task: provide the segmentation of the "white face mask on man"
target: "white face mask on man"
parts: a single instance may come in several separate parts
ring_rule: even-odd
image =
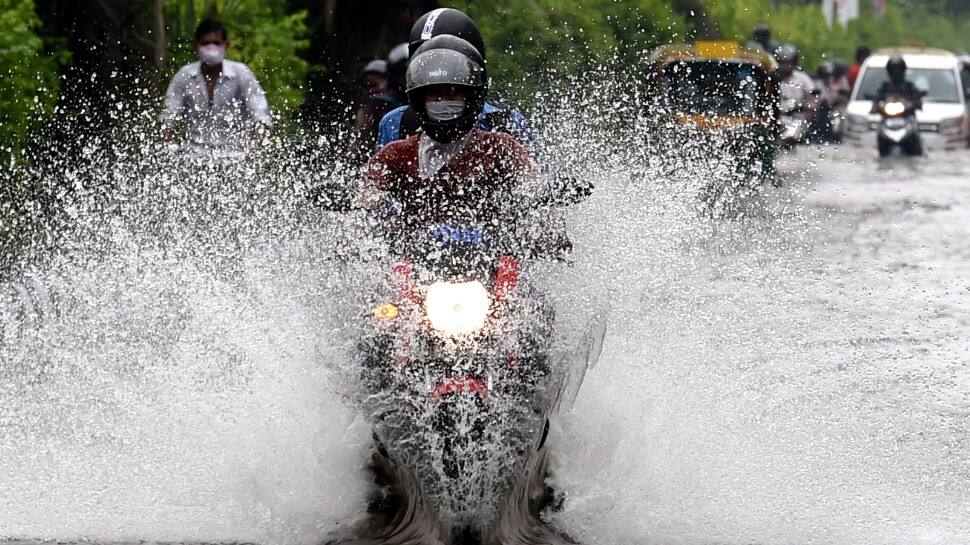
[[[425,105],[428,116],[435,121],[450,121],[459,118],[464,113],[465,107],[465,100],[441,100],[439,101],[428,101]]]
[[[207,44],[198,47],[197,51],[201,62],[207,65],[215,65],[224,61],[226,49],[225,46],[214,44]]]

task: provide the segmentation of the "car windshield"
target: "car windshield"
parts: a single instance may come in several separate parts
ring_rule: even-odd
[[[920,90],[927,94],[923,97],[923,103],[960,103],[960,87],[957,82],[955,72],[951,69],[909,68],[906,73],[906,79],[912,82]],[[864,100],[875,95],[882,83],[888,81],[888,76],[884,67],[870,66],[866,70],[856,95],[856,100]]]
[[[684,113],[714,115],[737,115],[756,116],[764,74],[757,66],[733,62],[705,61],[681,61],[668,64],[664,69],[662,77],[663,85],[663,95],[667,100],[666,106],[675,112]]]

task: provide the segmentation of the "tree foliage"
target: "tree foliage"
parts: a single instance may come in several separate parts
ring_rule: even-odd
[[[953,16],[945,2],[929,0],[889,2],[885,14],[879,18],[862,1],[863,9],[859,17],[846,26],[836,23],[829,27],[818,4],[783,4],[780,9],[776,9],[774,0],[707,0],[707,10],[712,19],[716,21],[723,37],[744,41],[748,39],[754,25],[763,21],[771,25],[774,39],[782,43],[790,42],[800,47],[802,68],[813,70],[825,59],[838,58],[852,60],[856,46],[864,45],[874,48],[897,45],[925,45],[957,51],[970,49],[970,20],[965,16]]]
[[[180,66],[197,59],[194,47],[194,30],[204,17],[217,17],[227,26],[230,42],[230,48],[227,56],[245,63],[253,70],[266,91],[271,107],[276,114],[294,112],[303,102],[305,77],[311,65],[300,54],[308,46],[305,10],[288,14],[286,0],[171,0],[166,2],[165,11],[170,55],[167,70],[172,75]]]
[[[40,22],[36,14],[33,0],[0,0],[0,82],[0,148],[0,155],[19,148],[33,120],[50,111],[57,99],[58,93],[58,66],[55,57],[46,53],[44,41],[37,32]]]
[[[686,30],[685,21],[674,14],[667,0],[497,0],[485,3],[472,0],[461,0],[447,3],[470,14],[483,31],[488,47],[488,66],[496,88],[502,94],[511,94],[524,101],[554,75],[580,75],[591,69],[619,60],[632,67],[645,50],[675,38]]]

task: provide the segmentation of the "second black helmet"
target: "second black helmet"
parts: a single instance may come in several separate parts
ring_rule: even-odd
[[[482,59],[486,57],[484,40],[478,27],[472,19],[462,11],[451,8],[439,8],[425,14],[415,22],[411,29],[409,41],[409,49],[412,57],[416,54],[417,50],[423,43],[432,38],[443,35],[457,36],[469,42],[478,52]]]

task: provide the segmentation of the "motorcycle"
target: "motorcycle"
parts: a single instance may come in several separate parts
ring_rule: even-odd
[[[410,232],[394,242],[393,254],[398,257],[363,323],[360,346],[365,409],[372,424],[376,447],[371,464],[381,490],[369,506],[370,520],[352,544],[440,543],[445,544],[565,544],[564,540],[540,521],[540,513],[556,501],[546,483],[549,420],[576,395],[586,369],[598,356],[606,326],[592,328],[564,366],[553,360],[554,309],[524,276],[522,262],[506,249],[513,245],[494,232],[480,227],[443,223]]]
[[[809,130],[809,122],[806,116],[806,107],[793,99],[783,99],[780,104],[779,113],[780,132],[779,136],[782,147],[790,149],[797,145],[805,142],[807,138]]]
[[[922,155],[922,144],[919,131],[919,125],[916,119],[913,101],[901,95],[893,94],[876,104],[876,108],[881,117],[877,131],[877,143],[880,156],[902,155],[913,156]]]

